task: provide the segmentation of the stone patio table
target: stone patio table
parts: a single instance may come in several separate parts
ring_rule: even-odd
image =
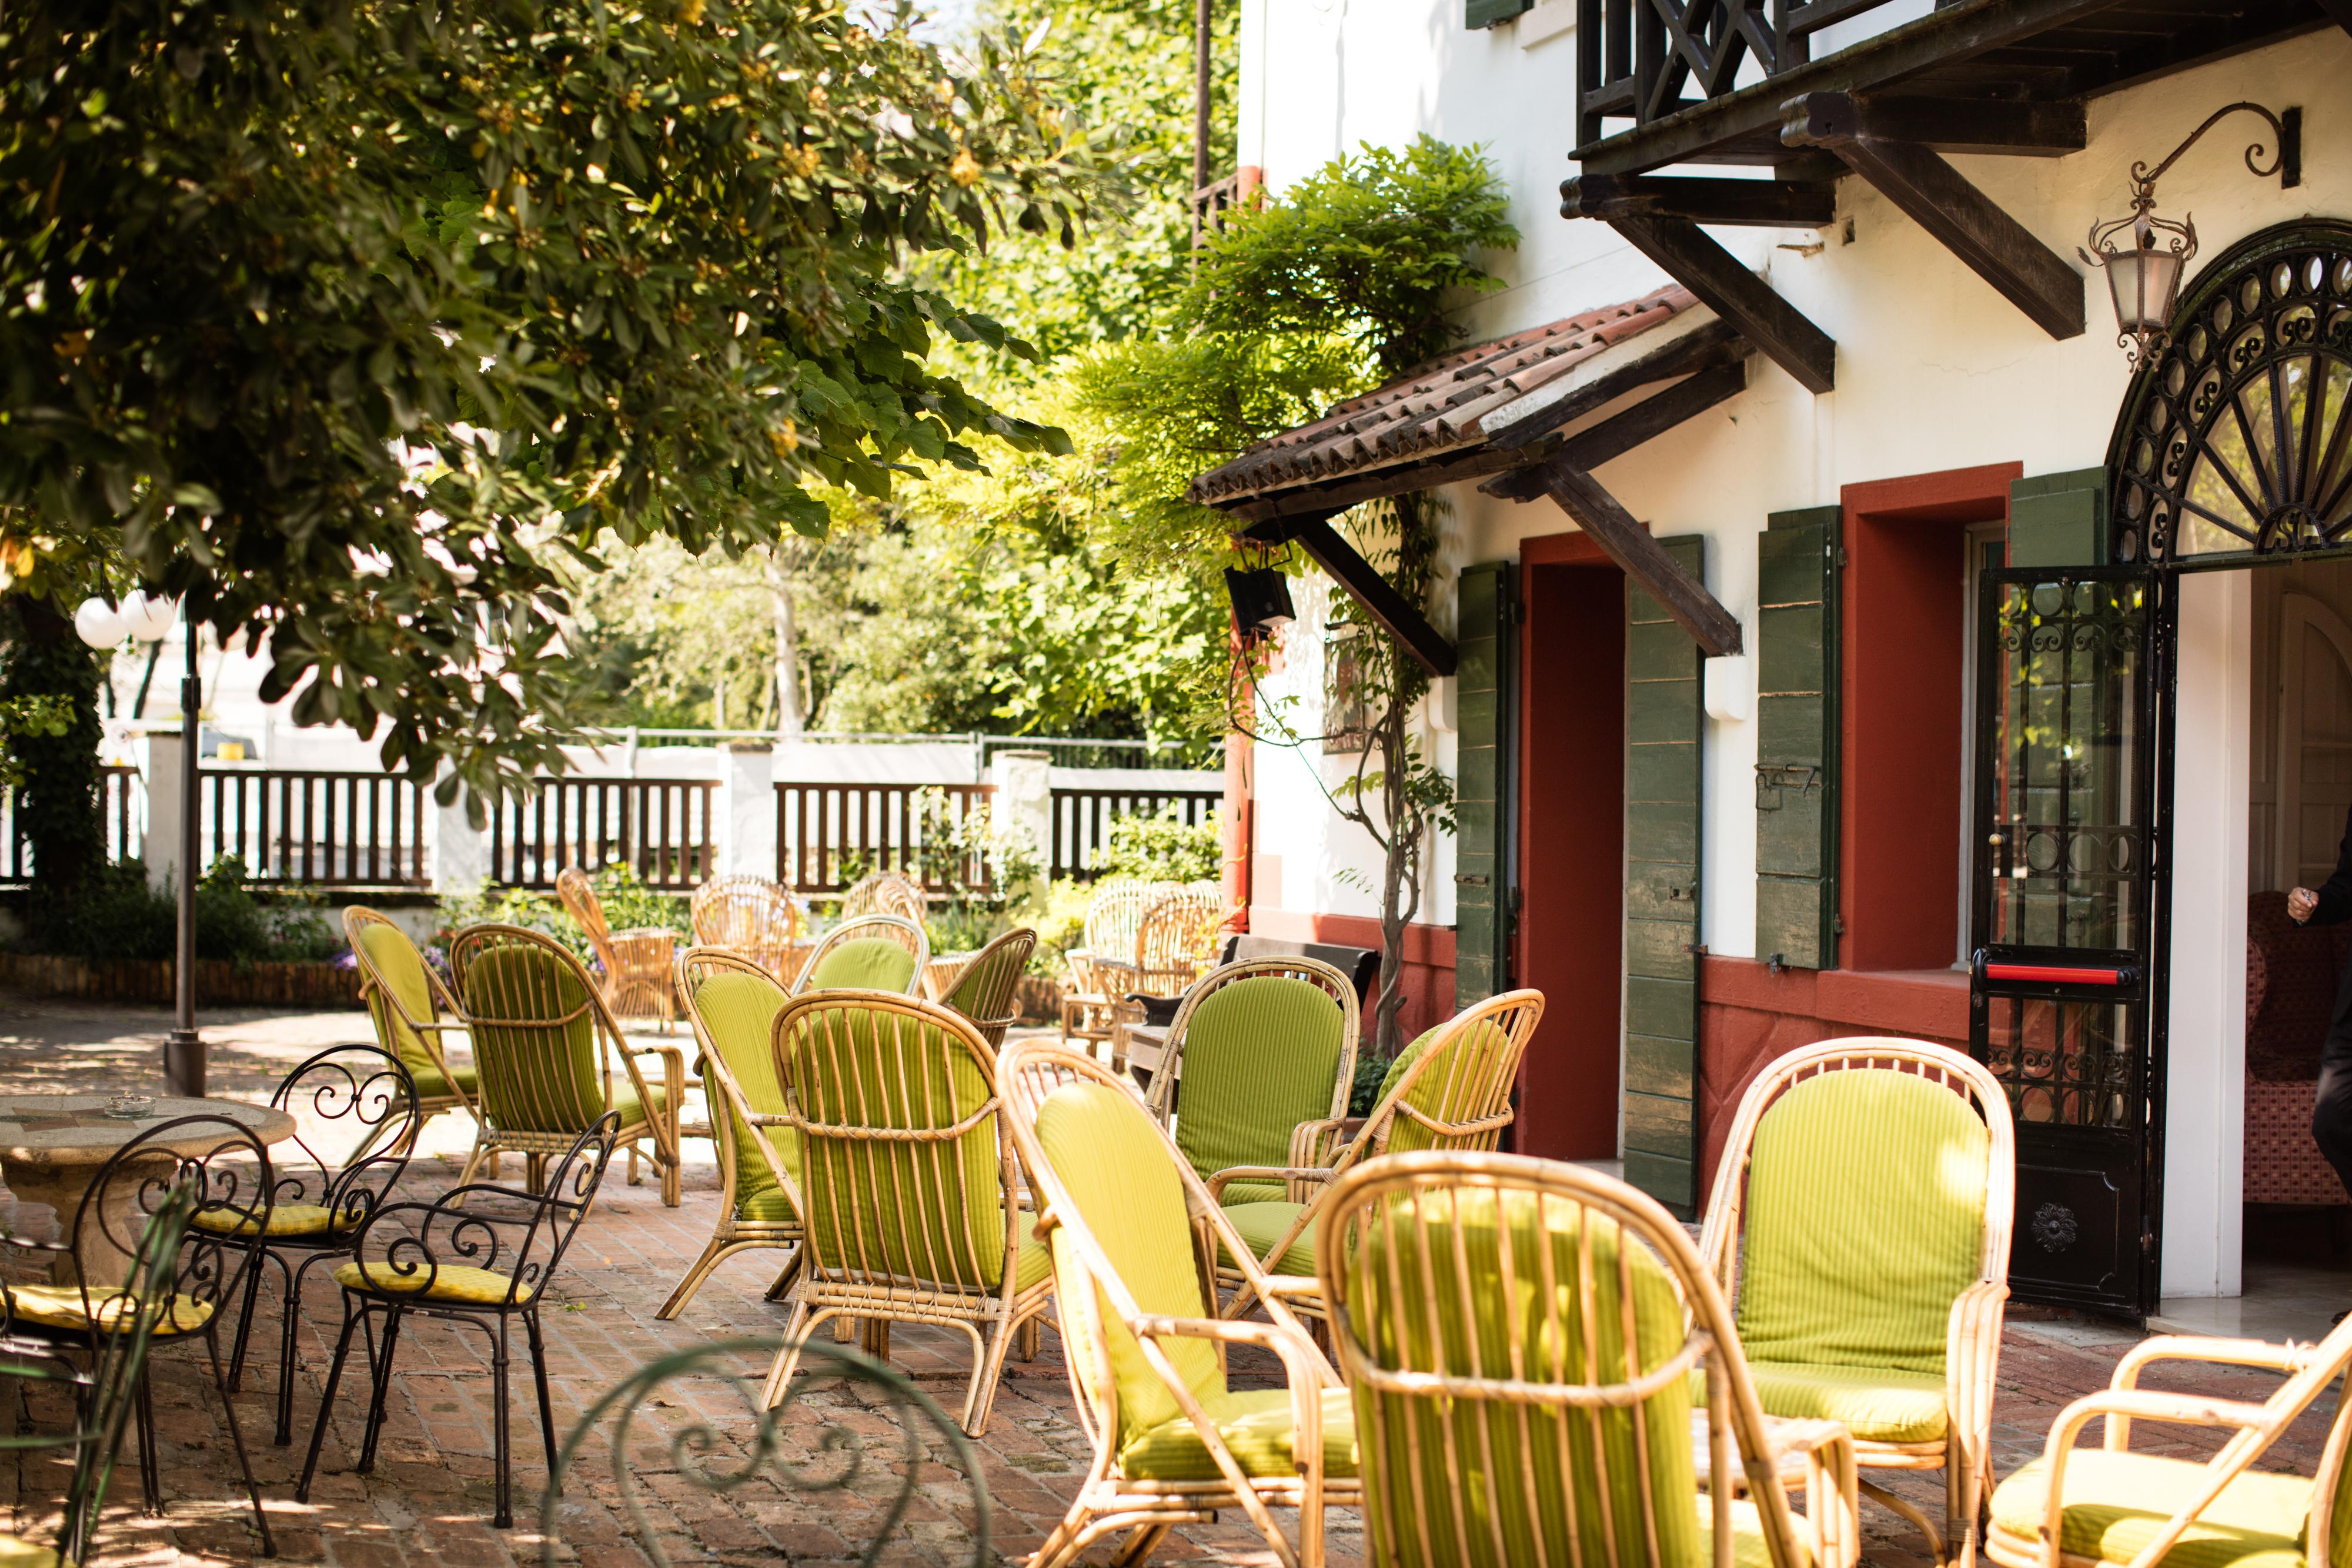
[[[0,1094],[0,1179],[20,1203],[39,1203],[53,1208],[60,1239],[70,1231],[86,1193],[105,1162],[139,1134],[177,1118],[198,1115],[226,1117],[251,1130],[264,1145],[275,1145],[295,1133],[296,1121],[284,1112],[242,1102],[212,1098],[155,1098],[150,1115],[135,1121],[108,1115],[110,1094]],[[57,1284],[73,1283],[78,1271],[94,1284],[120,1284],[126,1281],[131,1258],[120,1249],[92,1237],[79,1258],[59,1257],[52,1268]],[[104,1230],[135,1239],[138,1232],[136,1184],[117,1184]],[[180,1155],[203,1155],[220,1146],[219,1129],[191,1128],[186,1135],[160,1141],[154,1147]]]

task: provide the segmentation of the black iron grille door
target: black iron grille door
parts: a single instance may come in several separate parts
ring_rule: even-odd
[[[2151,986],[2156,857],[2158,588],[2147,570],[2080,568],[1986,571],[1979,640],[1972,1049],[2005,1086],[2019,1127],[2018,1218],[2010,1281],[2018,1298],[2144,1314],[2153,1308],[2157,1274],[2156,1141],[2162,1089],[2161,986]]]

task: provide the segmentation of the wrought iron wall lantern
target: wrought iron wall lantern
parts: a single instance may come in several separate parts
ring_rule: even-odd
[[[2132,214],[2091,226],[2084,263],[2105,269],[2118,326],[2118,341],[2135,370],[2162,348],[2176,307],[2180,283],[2199,246],[2192,216],[2177,223],[2153,216],[2156,183],[2218,121],[2239,111],[2253,113],[2267,121],[2276,141],[2274,154],[2259,140],[2249,146],[2244,155],[2248,169],[2258,177],[2280,176],[2282,189],[2298,185],[2301,172],[2300,108],[2291,107],[2277,114],[2255,102],[2239,101],[2217,110],[2152,170],[2143,160],[2132,165]]]

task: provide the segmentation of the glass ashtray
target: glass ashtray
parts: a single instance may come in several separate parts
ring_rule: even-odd
[[[153,1114],[154,1100],[150,1096],[120,1095],[110,1102],[104,1113],[110,1117],[129,1121],[147,1120]]]

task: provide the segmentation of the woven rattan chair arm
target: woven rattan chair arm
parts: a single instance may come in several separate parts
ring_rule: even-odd
[[[683,1074],[687,1051],[681,1043],[666,1041],[640,1043],[636,1041],[626,1041],[625,1046],[628,1054],[638,1056],[660,1056],[669,1061],[677,1061]]]
[[[1244,1166],[1225,1168],[1212,1175],[1206,1182],[1211,1197],[1222,1206],[1223,1189],[1234,1180],[1276,1181],[1327,1181],[1333,1173],[1324,1167],[1260,1166]]]
[[[1339,1148],[1348,1141],[1349,1118],[1327,1118],[1301,1123],[1294,1129],[1289,1145],[1287,1165],[1294,1167],[1315,1168],[1328,1166]]]
[[[2112,1390],[2133,1390],[2140,1370],[2158,1361],[2184,1360],[2264,1368],[2288,1374],[2302,1370],[2318,1358],[2316,1345],[2274,1343],[2259,1340],[2191,1336],[2159,1336],[2132,1346],[2120,1359],[2110,1385]]]
[[[1277,1274],[1269,1273],[1263,1278],[1261,1294],[1276,1296],[1319,1298],[1322,1292],[1320,1277]]]
[[[2143,1548],[2134,1561],[2158,1562],[2224,1488],[2260,1457],[2277,1424],[2269,1406],[2180,1394],[2110,1389],[2084,1396],[2069,1405],[2052,1426],[2044,1449],[2046,1500],[2042,1529],[2045,1550],[2061,1540],[2065,1497],[2065,1471],[2084,1427],[2094,1418],[2109,1417],[2111,1429],[2120,1420],[2144,1419],[2180,1425],[2226,1427],[2263,1435],[2258,1442],[2230,1444],[2205,1464],[2202,1485]]]

